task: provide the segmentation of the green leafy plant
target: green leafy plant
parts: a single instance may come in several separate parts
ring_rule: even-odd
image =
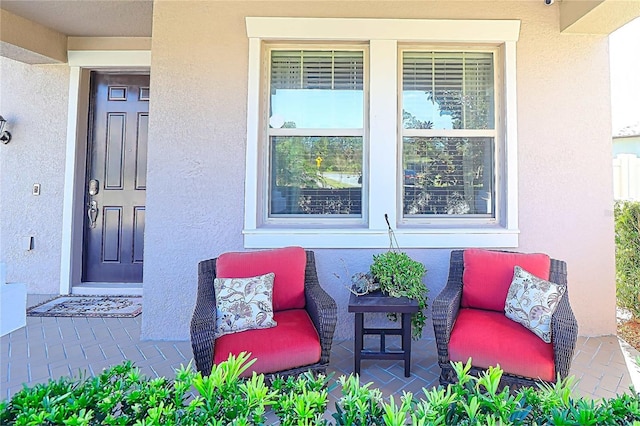
[[[430,425],[629,425],[640,426],[640,397],[632,387],[630,393],[600,400],[571,397],[574,378],[559,380],[554,384],[522,389],[511,393],[508,387],[499,388],[503,371],[498,367],[492,367],[478,377],[470,375],[471,363],[453,363],[458,382],[447,386],[424,390],[421,399],[410,393],[403,393],[399,400],[393,396],[385,400],[380,390],[372,387],[372,383],[360,384],[358,376],[341,376],[337,382],[343,389],[332,413],[327,406],[327,398],[334,385],[328,377],[306,373],[293,377],[272,379],[270,384],[261,373],[247,378],[240,377],[253,362],[249,354],[243,353],[215,366],[210,375],[205,377],[193,371],[191,365],[177,369],[174,380],[163,378],[147,378],[129,362],[109,368],[97,377],[64,378],[30,387],[26,386],[9,400],[0,402],[0,425],[233,425],[237,426],[274,424],[287,425],[329,425],[328,419],[333,418],[336,426],[349,425],[369,426]],[[274,415],[278,418],[266,423]]]
[[[640,202],[624,201],[617,201],[614,209],[615,223],[616,263],[616,293],[618,306],[629,310],[635,320],[640,319]]]
[[[88,379],[81,376],[76,379],[65,377],[29,388],[25,386],[12,397],[11,401],[1,403],[0,425],[127,425],[140,424],[149,425],[186,424],[191,425],[264,424],[266,409],[272,402],[275,396],[266,386],[262,375],[254,375],[249,379],[241,379],[240,375],[256,360],[251,360],[249,354],[241,353],[215,366],[208,377],[195,372],[190,365],[179,368],[173,381],[163,378],[146,378],[130,361],[108,368],[98,376]]]
[[[383,425],[384,403],[382,393],[378,388],[371,388],[372,382],[360,385],[359,376],[348,375],[350,376],[341,376],[338,381],[342,388],[342,395],[340,399],[336,404],[336,412],[332,415],[336,420],[336,426],[361,425]]]
[[[272,408],[280,420],[282,426],[305,425],[327,425],[327,420],[322,418],[327,408],[328,400],[328,391],[333,388],[329,384],[329,378],[321,374],[317,376],[307,371],[298,377],[276,378],[271,385],[275,395],[272,404]]]
[[[426,313],[429,291],[422,279],[427,271],[422,263],[412,259],[404,252],[400,250],[389,222],[387,214],[385,214],[389,234],[390,248],[387,252],[373,256],[373,262],[370,268],[370,273],[374,280],[379,283],[382,291],[393,297],[406,297],[417,301],[419,306],[418,312],[414,313],[411,318],[412,328],[412,337],[417,340],[422,336],[422,331],[427,320]],[[397,321],[397,314],[391,313],[387,316],[393,320]]]
[[[412,328],[412,338],[419,339],[422,335],[422,331],[427,320],[426,313],[429,291],[422,279],[426,272],[426,269],[422,263],[412,259],[404,252],[390,250],[384,253],[373,256],[373,262],[370,268],[370,272],[376,281],[380,282],[380,287],[382,291],[394,297],[406,297],[417,301],[419,306],[419,311],[413,314],[411,318]],[[397,314],[390,314],[390,319],[397,320]]]

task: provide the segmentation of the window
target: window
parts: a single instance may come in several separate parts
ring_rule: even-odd
[[[512,20],[414,20],[307,18],[246,18],[249,47],[249,57],[244,237],[246,248],[264,248],[296,244],[311,248],[388,248],[385,213],[396,227],[396,236],[402,248],[491,247],[516,247],[518,243],[517,202],[517,115],[515,91],[515,55],[520,23]]]
[[[364,103],[364,50],[329,50],[309,49],[281,50],[269,49],[270,76],[269,83],[268,165],[269,177],[265,180],[267,197],[267,223],[291,223],[291,219],[326,218],[362,218],[363,205]]]
[[[402,213],[404,218],[491,218],[495,218],[495,169],[494,165],[496,140],[495,110],[496,102],[494,83],[494,52],[452,51],[447,52],[404,50],[402,54],[402,165],[403,169],[402,198]]]

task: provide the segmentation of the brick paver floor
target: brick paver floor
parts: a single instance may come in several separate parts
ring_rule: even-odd
[[[77,375],[81,371],[94,375],[109,366],[119,364],[126,359],[133,361],[148,376],[173,376],[174,369],[189,363],[193,357],[189,341],[140,341],[141,316],[134,318],[95,318],[27,317],[27,326],[2,337],[0,341],[0,399],[7,399],[22,387],[23,383],[31,385],[66,375]],[[579,337],[571,372],[579,380],[574,394],[596,398],[612,396],[617,393],[628,392],[638,370],[625,353],[633,359],[639,354],[615,336],[605,336],[594,338]],[[439,371],[434,339],[425,338],[413,343],[411,374],[410,378],[404,378],[403,362],[362,360],[361,383],[371,382],[387,396],[393,394],[399,395],[404,391],[421,394],[421,389],[437,386]],[[340,375],[353,373],[353,341],[334,341],[329,369],[336,380]],[[49,296],[29,295],[30,306],[45,299]],[[332,393],[332,398],[339,398],[340,390],[336,388]]]

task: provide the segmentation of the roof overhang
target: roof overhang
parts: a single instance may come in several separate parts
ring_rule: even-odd
[[[559,2],[560,12],[560,29],[563,34],[597,34],[608,35],[632,20],[640,16],[640,0],[562,0]]]
[[[4,10],[0,8],[0,55],[28,64],[63,63],[67,62],[67,36],[35,22]]]
[[[16,14],[5,9],[0,9],[0,55],[19,61],[32,64],[53,63],[67,63],[67,50],[73,50],[78,43],[104,44],[106,38],[115,40],[115,48],[120,49],[122,43],[129,44],[133,39],[140,39],[133,43],[150,45],[151,8],[154,3],[150,0],[122,0],[118,1],[90,2],[61,1],[55,3],[65,7],[65,13],[42,13],[42,8],[53,7],[53,2],[33,1],[27,2],[5,1],[3,6],[15,8]],[[559,14],[559,30],[565,34],[598,34],[607,35],[634,19],[640,16],[640,0],[558,0]],[[149,28],[139,34],[127,33],[127,29],[138,27],[134,25],[115,25],[113,21],[124,16],[137,22],[149,20]],[[100,16],[104,18],[101,22],[100,31],[95,33],[87,33],[87,27],[79,24],[86,22],[86,16]]]

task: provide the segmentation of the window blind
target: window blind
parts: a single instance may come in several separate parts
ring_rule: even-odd
[[[440,115],[450,115],[453,121],[453,127],[459,129],[490,129],[494,127],[493,121],[494,99],[494,75],[493,54],[488,52],[409,52],[403,53],[403,63],[402,82],[403,92],[416,91],[426,93],[430,101],[439,108]]]
[[[271,90],[282,89],[314,89],[337,90],[363,90],[363,51],[314,51],[292,50],[290,51],[272,51],[271,56]]]

